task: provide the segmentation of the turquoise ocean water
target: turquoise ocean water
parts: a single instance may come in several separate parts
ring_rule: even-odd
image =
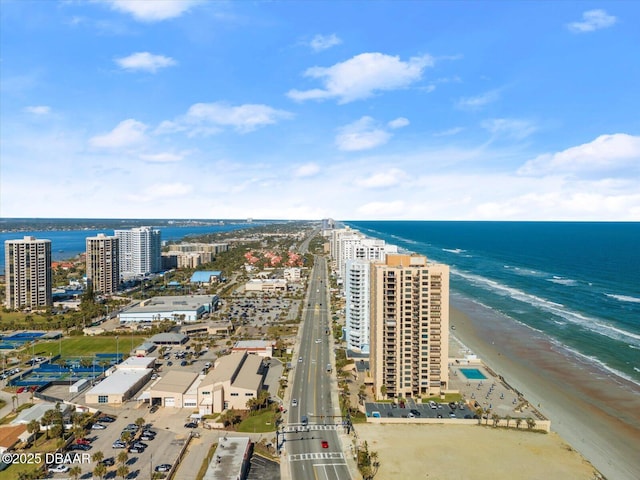
[[[383,239],[406,250],[426,255],[430,260],[448,264],[451,268],[451,300],[455,307],[457,299],[466,298],[490,308],[549,336],[555,343],[565,346],[584,359],[598,364],[614,374],[640,384],[640,223],[542,222],[482,222],[352,221],[343,223],[372,237]]]

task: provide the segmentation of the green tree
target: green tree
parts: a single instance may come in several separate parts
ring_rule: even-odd
[[[529,417],[526,419],[527,427],[528,429],[532,429],[535,428],[536,424],[535,420],[533,418]]]
[[[142,417],[138,417],[134,422],[137,427],[140,428],[145,425],[145,419]]]
[[[126,465],[122,464],[117,468],[116,475],[124,480],[129,474],[130,473],[129,469]]]
[[[506,415],[505,419],[506,421],[506,425],[508,429],[509,425],[509,424],[512,419],[513,418],[509,415]]]
[[[104,453],[101,451],[96,451],[92,456],[92,460],[97,463],[100,463],[104,458]]]
[[[124,466],[128,460],[129,458],[127,452],[123,450],[117,456],[117,462]]]
[[[519,429],[522,422],[522,418],[516,418],[515,422],[516,424],[516,428]]]
[[[121,440],[127,444],[132,440],[133,436],[131,432],[129,431],[123,431],[121,434]]]
[[[101,479],[105,476],[107,472],[107,468],[104,464],[100,463],[98,463],[94,469],[93,471],[93,475]]]
[[[35,419],[30,421],[27,425],[27,431],[32,435],[33,435],[34,442],[34,446],[36,445],[37,439],[37,435],[40,430],[40,423],[36,420]]]
[[[76,465],[70,468],[69,473],[69,475],[72,477],[76,480],[78,480],[79,476],[82,474],[82,470],[80,466]]]

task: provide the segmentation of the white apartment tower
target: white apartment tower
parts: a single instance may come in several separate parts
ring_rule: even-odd
[[[91,283],[94,293],[99,293],[109,295],[115,293],[118,288],[120,278],[119,263],[119,238],[115,236],[107,236],[103,234],[99,234],[95,237],[90,237],[86,238],[86,270],[87,282]]]
[[[371,334],[370,361],[376,398],[414,398],[419,396],[440,394],[448,386],[449,291],[449,269],[447,265],[427,263],[426,257],[414,255],[388,255],[385,262],[371,265]]]
[[[397,253],[397,246],[386,244],[384,240],[367,237],[358,231],[352,229],[348,228],[333,231],[330,243],[330,253],[336,264],[336,271],[340,277],[344,280],[346,275],[346,262],[349,260],[355,260],[384,261],[386,254]]]
[[[161,235],[159,230],[146,226],[125,230],[114,230],[115,236],[119,238],[119,252],[120,274],[122,278],[129,278],[142,277],[151,273],[155,273],[161,271],[162,267],[161,258]]]
[[[5,260],[6,306],[10,309],[16,309],[25,307],[34,308],[52,305],[51,241],[28,236],[20,240],[5,240]]]
[[[346,272],[344,281],[345,297],[346,301],[345,310],[345,318],[346,316],[345,328],[347,348],[352,351],[367,354],[369,353],[370,333],[370,274],[371,262],[363,260],[348,260],[346,263]]]

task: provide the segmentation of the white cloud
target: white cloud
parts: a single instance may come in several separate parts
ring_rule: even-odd
[[[498,90],[492,90],[477,96],[469,97],[462,98],[457,101],[456,106],[461,109],[470,110],[476,110],[496,101],[499,99],[500,95]]]
[[[31,114],[36,115],[47,115],[51,112],[51,108],[48,106],[41,105],[37,106],[28,106],[24,108],[24,111]]]
[[[387,124],[389,128],[396,129],[404,127],[409,125],[410,123],[408,119],[403,117],[399,117],[391,121]]]
[[[198,0],[106,0],[113,10],[115,10],[132,15],[136,20],[144,22],[155,22],[177,17],[188,11],[194,6],[201,2]]]
[[[103,148],[120,148],[134,146],[144,142],[147,139],[145,133],[148,127],[144,124],[133,119],[128,119],[119,123],[111,132],[93,137],[89,140],[89,144],[94,147]]]
[[[529,175],[542,175],[550,173],[569,173],[578,174],[582,173],[612,171],[633,167],[637,170],[640,163],[640,136],[634,136],[620,133],[609,135],[601,135],[591,142],[566,149],[560,152],[543,154],[527,162],[518,170],[518,174]]]
[[[137,52],[125,57],[115,59],[115,61],[122,69],[133,71],[144,71],[152,73],[156,73],[159,69],[173,66],[177,64],[175,60],[169,57],[161,55],[155,55],[148,52]]]
[[[309,44],[312,49],[317,52],[325,50],[338,45],[342,43],[342,41],[337,35],[333,34],[327,36],[319,34],[315,35]]]
[[[567,27],[572,33],[584,33],[611,27],[616,23],[617,19],[615,16],[610,15],[605,11],[601,9],[595,9],[593,10],[585,11],[582,16],[582,21],[574,22],[568,24]]]
[[[482,122],[481,126],[493,134],[512,138],[520,140],[527,137],[536,131],[536,126],[529,121],[517,119],[496,118],[494,119],[488,119]]]
[[[298,101],[337,98],[339,103],[343,104],[370,97],[377,92],[404,88],[421,79],[424,69],[434,64],[433,58],[428,55],[413,57],[404,63],[399,57],[377,53],[363,53],[343,62],[334,65],[330,67],[314,67],[307,69],[304,76],[321,80],[324,85],[324,89],[313,89],[304,91],[296,90],[290,90],[287,95],[291,98]]]
[[[231,106],[221,102],[214,103],[198,103],[191,106],[186,114],[173,121],[165,121],[160,124],[155,133],[160,134],[186,131],[191,135],[210,135],[220,132],[223,127],[230,127],[241,133],[251,132],[261,127],[277,123],[278,121],[292,118],[293,114],[283,110],[278,110],[263,104],[247,104],[236,106]]]
[[[161,152],[163,153],[147,154],[141,154],[140,157],[143,160],[152,163],[172,163],[179,162],[183,160],[186,154],[185,153],[181,153]]]
[[[387,202],[372,202],[359,206],[356,211],[361,215],[368,217],[380,219],[381,218],[393,218],[402,214],[405,209],[405,203],[400,200]]]
[[[375,125],[374,119],[368,116],[364,116],[358,120],[341,128],[335,140],[337,146],[340,150],[347,151],[357,151],[370,149],[386,144],[391,137],[391,134]]]
[[[397,168],[392,168],[384,172],[379,172],[365,178],[356,180],[356,185],[365,188],[370,189],[385,188],[398,185],[407,180],[407,176],[404,171]]]
[[[306,163],[308,164],[301,165],[294,170],[293,176],[299,178],[310,177],[314,176],[320,172],[320,166],[315,163]]]
[[[433,136],[438,137],[448,136],[452,136],[457,134],[463,131],[465,129],[462,127],[454,127],[449,129],[438,132],[433,133]]]

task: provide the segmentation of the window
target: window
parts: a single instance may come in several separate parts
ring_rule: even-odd
[[[209,391],[204,391],[200,393],[203,395],[211,395],[211,392]]]
[[[233,397],[238,396],[239,396],[239,393],[235,392],[237,393],[231,393],[230,396],[235,396]]]
[[[98,398],[98,403],[101,404],[107,404],[108,402],[108,395],[99,395]]]
[[[253,397],[255,395],[251,392],[247,392],[246,391],[245,396],[249,397]]]

